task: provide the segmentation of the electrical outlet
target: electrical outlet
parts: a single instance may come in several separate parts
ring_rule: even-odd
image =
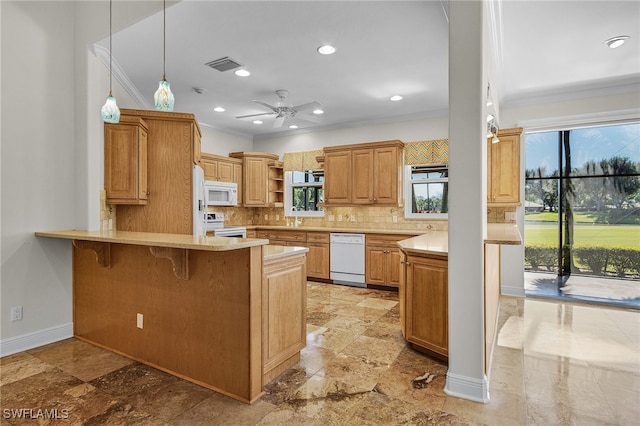
[[[137,328],[143,329],[143,314],[139,313],[137,313]]]
[[[268,221],[268,214],[265,214],[264,216],[264,220],[267,221]]]
[[[505,220],[511,221],[515,221],[516,219],[516,213],[514,212],[505,212]]]
[[[342,214],[338,215],[338,221],[342,221],[343,220],[343,216],[341,215]]]
[[[328,217],[328,221],[333,222],[335,220],[335,216],[333,215],[329,215]]]
[[[278,215],[276,215],[276,221],[279,221],[280,220],[280,216]]]
[[[356,217],[355,215],[351,215],[351,219],[350,217],[351,222],[356,222]]]
[[[21,306],[15,306],[11,308],[11,322],[15,321],[22,320],[23,316],[23,307]]]
[[[392,217],[392,221],[393,223],[397,223],[398,221],[398,217],[397,215],[393,215]]]

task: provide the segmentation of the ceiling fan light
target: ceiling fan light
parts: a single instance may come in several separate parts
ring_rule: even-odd
[[[323,45],[317,48],[318,53],[322,54],[323,55],[330,55],[336,52],[336,48],[334,46],[328,45]]]
[[[248,70],[244,69],[239,69],[239,70],[234,71],[235,75],[242,77],[246,77],[250,75],[251,74]]]
[[[624,35],[622,36],[617,36],[604,41],[604,45],[605,43],[609,48],[614,49],[621,46],[622,45],[631,37]]]
[[[323,110],[319,108],[318,108],[314,110],[313,109],[313,114],[319,115],[324,114],[324,110]]]
[[[403,99],[403,97],[399,95],[395,95],[390,97],[390,101],[399,101]]]
[[[258,125],[263,124],[263,121],[261,120],[254,120],[253,123],[254,124]]]
[[[219,107],[215,107],[212,109],[216,112],[224,112],[226,111],[224,107],[223,107],[217,106]]]
[[[289,128],[292,129],[297,129],[298,127],[297,125],[293,124],[294,125],[290,125]]]

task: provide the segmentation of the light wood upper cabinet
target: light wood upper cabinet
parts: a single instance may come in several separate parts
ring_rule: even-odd
[[[269,202],[270,189],[274,189],[270,184],[269,166],[275,162],[279,161],[279,157],[275,154],[256,152],[235,152],[228,155],[233,158],[238,158],[242,160],[243,177],[242,182],[242,205],[246,207],[269,207],[275,205]]]
[[[242,160],[206,153],[202,153],[201,158],[201,165],[204,171],[205,179],[211,181],[232,182],[239,183],[237,176],[237,167],[241,171],[242,164]]]
[[[352,145],[324,147],[325,175],[325,205],[402,205],[402,159],[404,144],[396,140]]]
[[[147,203],[148,197],[148,179],[147,148],[148,130],[146,122],[138,117],[123,116],[119,124],[104,124],[104,147],[105,151],[104,184],[107,204],[136,205],[143,205]]]
[[[499,142],[493,144],[490,138],[487,141],[487,169],[488,173],[487,180],[487,202],[489,206],[512,206],[521,204],[520,197],[520,136],[522,132],[522,128],[500,130],[498,133]]]
[[[374,201],[374,149],[359,149],[351,151],[352,159],[352,198],[351,200],[353,204],[372,204]]]
[[[324,199],[325,204],[347,204],[351,202],[351,151],[343,151],[327,152],[325,155],[324,172]]]
[[[140,206],[124,205],[118,207],[116,224],[117,230],[141,232],[156,232],[182,234],[193,234],[193,165],[200,161],[200,131],[194,115],[186,113],[127,109],[122,108],[121,113],[121,123],[113,126],[119,126],[131,119],[144,121],[148,129],[147,160],[148,177],[147,184],[148,199],[146,204]],[[108,155],[105,159],[105,167],[109,161]]]

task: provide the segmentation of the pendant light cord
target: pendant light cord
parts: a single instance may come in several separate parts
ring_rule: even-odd
[[[166,81],[166,69],[165,71],[166,65],[166,0],[163,0],[163,80]]]
[[[110,8],[109,13],[110,20],[109,21],[109,31],[110,35],[109,40],[109,53],[110,57],[109,66],[109,96],[112,96],[112,0],[110,0],[109,5]]]

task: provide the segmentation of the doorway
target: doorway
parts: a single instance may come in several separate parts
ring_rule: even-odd
[[[617,305],[640,309],[640,122],[611,125],[525,133],[525,293],[531,296],[578,299],[584,301]]]

